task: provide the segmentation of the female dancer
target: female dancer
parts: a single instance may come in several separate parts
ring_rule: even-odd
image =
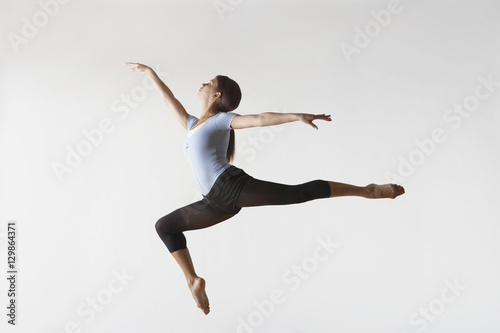
[[[234,156],[234,129],[269,126],[300,120],[316,129],[318,127],[311,122],[316,119],[331,121],[330,115],[317,115],[301,113],[268,113],[241,115],[231,112],[238,107],[241,97],[241,92],[237,83],[226,76],[218,75],[202,85],[197,95],[202,105],[201,118],[190,115],[167,87],[150,67],[137,63],[124,63],[133,71],[137,70],[146,73],[150,77],[169,108],[183,127],[188,131],[184,146],[184,152],[191,165],[194,176],[202,192],[203,199],[180,208],[161,218],[156,223],[156,231],[183,271],[189,288],[199,308],[207,315],[210,311],[208,298],[205,292],[205,280],[196,274],[186,243],[184,231],[209,227],[228,219],[237,214],[242,207],[296,204],[316,199],[343,196],[358,196],[366,198],[394,198],[404,193],[404,188],[394,184],[372,184],[362,187],[330,181],[316,180],[296,185],[287,185],[256,179],[246,173],[241,169],[229,164]]]

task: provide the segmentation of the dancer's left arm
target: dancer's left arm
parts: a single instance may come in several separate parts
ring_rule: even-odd
[[[261,114],[260,113],[261,119],[261,126],[269,126],[296,121],[301,121],[311,126],[317,130],[318,128],[312,121],[316,119],[331,121],[330,115],[321,114],[315,115],[316,114],[298,113],[284,113],[266,112]]]
[[[236,129],[241,129],[253,127],[260,127],[277,125],[290,122],[297,121],[301,121],[311,126],[316,129],[318,129],[316,125],[312,121],[316,119],[331,121],[330,116],[324,114],[318,115],[302,113],[287,113],[267,112],[263,112],[265,113],[246,115],[238,115],[234,117],[231,123],[231,128]]]

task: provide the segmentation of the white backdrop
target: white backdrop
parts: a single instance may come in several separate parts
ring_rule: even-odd
[[[499,68],[500,2],[483,0],[301,1],[223,0],[133,1],[1,0],[0,184],[2,332],[89,332],[93,333],[130,332],[285,332],[294,333],[327,332],[411,333],[418,332],[498,332],[500,328],[500,262],[498,198],[500,73]],[[154,229],[155,221],[172,211],[202,198],[181,147],[187,134],[142,72],[131,72],[122,62],[140,62],[152,67],[191,114],[200,117],[201,105],[196,96],[200,85],[221,73],[239,82],[243,96],[237,114],[280,112],[331,114],[332,122],[315,121],[319,131],[299,121],[271,127],[236,130],[236,165],[256,178],[292,185],[319,179],[358,184],[395,182],[404,186],[407,193],[396,199],[371,200],[355,197],[324,199],[294,205],[243,208],[238,215],[214,227],[185,233],[197,273],[206,279],[211,311],[206,317],[196,306],[181,271]],[[7,225],[16,220],[16,297],[8,297]],[[7,323],[10,299],[16,301],[16,327]]]

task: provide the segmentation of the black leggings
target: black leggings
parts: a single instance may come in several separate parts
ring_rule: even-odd
[[[305,183],[297,185],[287,185],[256,179],[252,177],[246,180],[236,200],[236,207],[246,207],[272,205],[282,205],[302,203],[311,200],[330,197],[330,187],[327,181],[323,180],[315,180]],[[186,239],[183,233],[185,231],[206,228],[228,219],[237,214],[221,213],[208,204],[203,199],[182,207],[159,219],[155,225],[158,234],[167,247],[170,253],[187,248],[186,243]]]

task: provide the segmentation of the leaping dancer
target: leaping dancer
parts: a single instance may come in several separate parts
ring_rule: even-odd
[[[131,70],[145,73],[151,78],[160,94],[181,125],[187,130],[187,137],[184,143],[184,153],[190,163],[195,178],[202,193],[203,199],[177,209],[156,221],[156,231],[183,271],[189,288],[199,308],[207,315],[210,310],[209,303],[205,290],[205,280],[196,274],[183,232],[212,226],[234,216],[244,207],[297,204],[317,199],[346,196],[357,196],[371,199],[382,198],[395,198],[405,192],[402,186],[393,184],[357,186],[319,179],[296,185],[281,184],[254,178],[230,163],[235,155],[234,130],[255,127],[271,126],[295,121],[299,121],[318,129],[313,120],[331,121],[330,115],[299,113],[268,113],[241,115],[234,112],[241,100],[241,93],[238,83],[226,76],[218,75],[202,85],[197,95],[202,105],[200,118],[188,114],[180,102],[176,99],[171,91],[150,67],[137,63],[125,63]]]

